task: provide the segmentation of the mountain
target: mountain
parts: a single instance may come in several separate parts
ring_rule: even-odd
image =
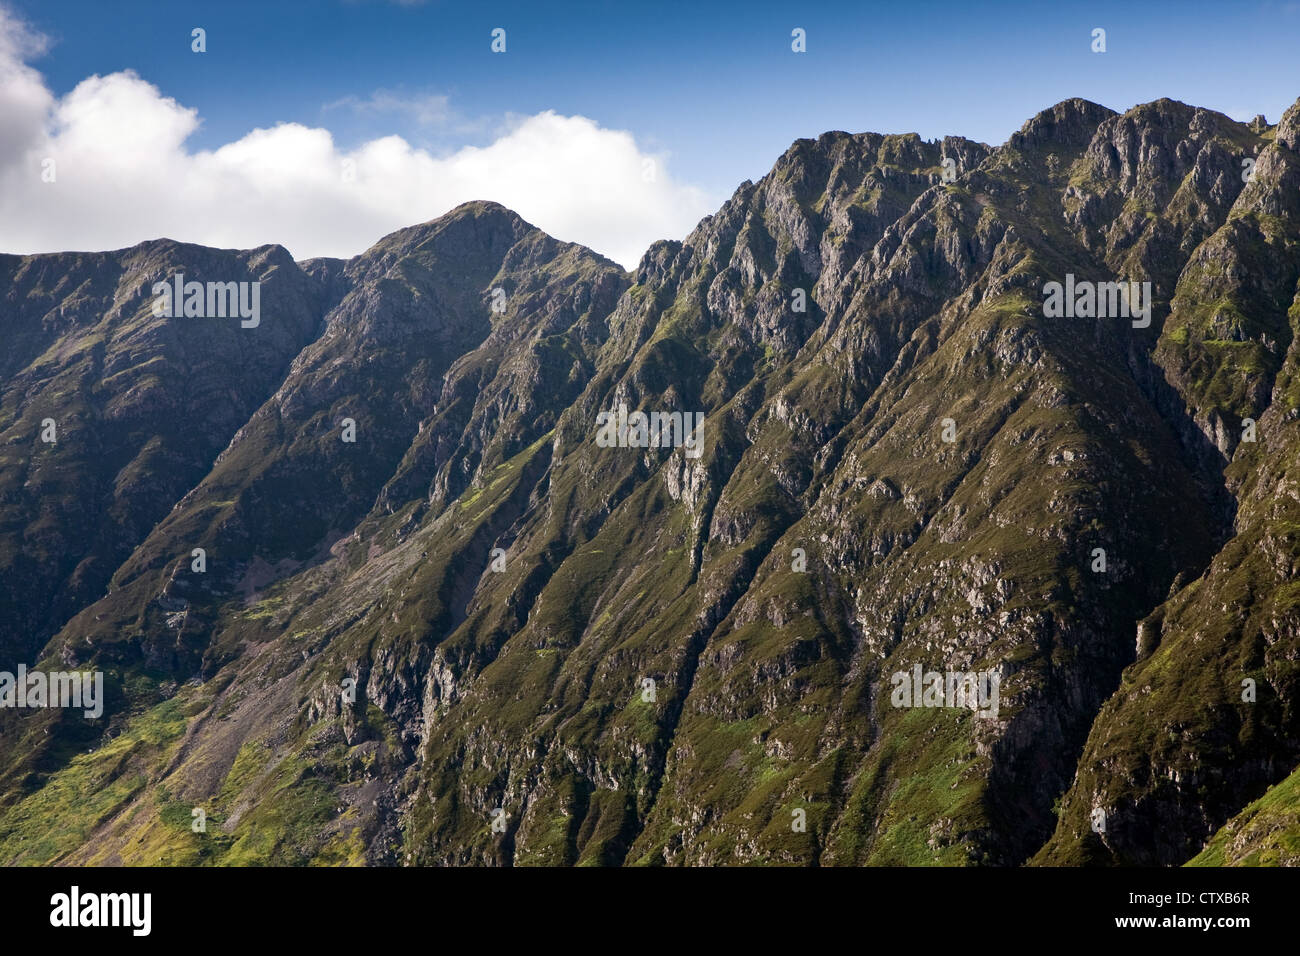
[[[7,863],[492,865],[1281,863],[1295,858],[1300,644],[1300,356],[1292,345],[1300,314],[1300,103],[1269,127],[1163,99],[1122,113],[1072,99],[1036,115],[1004,145],[837,132],[795,142],[758,183],[747,182],[684,240],[654,243],[633,273],[483,202],[391,235],[354,259],[295,262],[280,246],[238,253],[158,241],[115,253],[1,257],[10,350],[0,360],[0,647],[16,667],[105,672],[104,716],[66,709],[0,709],[0,859]],[[198,282],[264,283],[260,321],[156,315],[154,284],[178,274]],[[970,675],[981,696],[957,707],[909,696],[932,673]],[[1093,318],[1071,295],[1123,282],[1122,314]],[[1046,305],[1055,282],[1072,299],[1065,317]],[[638,440],[638,411],[666,441]]]

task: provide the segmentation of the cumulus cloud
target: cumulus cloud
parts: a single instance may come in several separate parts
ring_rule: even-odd
[[[246,248],[273,242],[285,245],[296,258],[356,255],[387,232],[439,216],[465,200],[496,200],[561,240],[581,242],[631,269],[652,240],[683,237],[714,204],[702,191],[672,179],[663,156],[644,152],[629,132],[606,129],[588,118],[547,112],[511,119],[492,143],[437,156],[393,135],[342,150],[327,129],[288,123],[257,130],[214,150],[189,151],[185,142],[199,126],[199,116],[132,71],[89,77],[59,99],[28,64],[44,43],[0,7],[0,252],[119,249],[158,236],[222,247]],[[375,111],[399,108],[390,94],[383,92],[344,105]],[[433,113],[447,104],[426,98],[419,106]]]
[[[44,39],[26,30],[0,6],[0,169],[10,166],[21,158],[28,144],[35,142],[42,134],[54,100],[37,72],[25,64],[26,59],[40,54],[44,49]]]

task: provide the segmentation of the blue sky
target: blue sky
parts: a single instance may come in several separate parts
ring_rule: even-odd
[[[675,173],[710,190],[727,190],[764,172],[793,139],[835,129],[918,133],[927,139],[955,133],[997,145],[1038,110],[1076,94],[1118,109],[1165,96],[1235,114],[1264,112],[1272,122],[1300,95],[1300,3],[752,3],[712,6],[700,3],[428,3],[238,0],[208,3],[77,0],[20,0],[13,5],[56,42],[39,66],[56,92],[66,92],[87,75],[131,68],[185,104],[198,108],[204,123],[192,144],[212,147],[258,127],[289,120],[329,126],[342,141],[375,134],[377,124],[326,106],[352,96],[364,99],[376,89],[448,97],[450,110],[470,120],[549,109],[588,117],[670,152]],[[438,146],[485,137],[422,128],[394,115],[387,129]],[[199,62],[183,42],[193,25],[208,30],[208,56]],[[790,30],[797,25],[808,31],[808,52],[800,57],[790,51]],[[507,54],[490,54],[490,29],[507,29]],[[1107,53],[1090,52],[1092,28],[1107,29]]]
[[[200,123],[184,144],[187,150],[213,150],[258,129],[288,122],[329,129],[341,150],[393,133],[436,156],[491,143],[512,120],[548,111],[591,119],[603,129],[629,131],[641,150],[661,156],[676,183],[697,189],[714,206],[744,179],[758,179],[794,139],[833,129],[918,133],[928,139],[956,133],[997,145],[1036,112],[1072,95],[1120,109],[1165,96],[1246,118],[1260,111],[1273,123],[1300,93],[1300,3],[978,3],[974,2],[844,3],[466,3],[372,0],[157,2],[130,0],[0,0],[50,43],[45,53],[28,61],[58,98],[88,77],[128,70],[196,113]],[[207,30],[207,54],[195,57],[188,40],[192,26]],[[495,56],[489,49],[493,27],[507,29],[507,53]],[[790,32],[795,26],[807,30],[807,54],[792,54]],[[1106,53],[1091,52],[1091,30],[1106,29]]]

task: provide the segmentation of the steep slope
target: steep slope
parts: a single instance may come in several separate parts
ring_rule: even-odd
[[[534,410],[562,395],[564,381],[582,382],[582,352],[602,342],[605,328],[591,317],[605,315],[628,281],[619,268],[586,250],[554,241],[497,205],[478,203],[461,207],[439,221],[394,234],[354,261],[304,263],[304,269],[343,297],[326,318],[322,335],[297,357],[278,391],[240,429],[207,476],[185,495],[120,568],[110,593],[80,614],[46,650],[61,660],[110,667],[112,728],[121,733],[122,710],[139,709],[175,694],[178,680],[250,655],[273,625],[278,598],[261,593],[278,579],[339,554],[347,556],[352,539],[342,540],[372,507],[387,515],[382,493],[387,481],[410,483],[418,467],[428,467],[423,495],[449,450],[424,440],[430,434],[444,439],[471,397],[463,449],[453,448],[461,485],[475,473],[463,463],[472,458],[490,470],[523,434],[547,429]],[[29,769],[61,758],[41,736],[60,715],[42,714],[4,726],[19,759],[7,771],[11,798],[21,797]],[[193,571],[190,548],[202,546],[209,557],[204,572]],[[355,443],[344,440],[344,418],[355,422]],[[274,723],[265,707],[253,719]]]
[[[159,240],[116,253],[0,257],[0,287],[6,288],[0,320],[7,344],[0,370],[0,658],[28,661],[76,611],[101,595],[111,575],[177,499],[207,472],[217,454],[279,383],[289,363],[312,338],[329,303],[318,285],[302,273],[282,247],[270,246],[248,252],[217,250]],[[170,281],[177,272],[190,281],[261,282],[265,323],[246,329],[239,318],[168,318],[152,315],[154,281]]]
[[[1201,245],[1184,270],[1156,355],[1211,446],[1228,463],[1223,476],[1236,508],[1232,536],[1203,576],[1185,583],[1142,624],[1138,661],[1125,675],[1123,686],[1098,717],[1073,786],[1062,805],[1061,824],[1041,859],[1048,862],[1104,861],[1172,864],[1187,861],[1233,815],[1300,764],[1300,730],[1296,716],[1300,594],[1300,362],[1296,341],[1300,300],[1300,108],[1287,111],[1225,223]],[[1094,807],[1108,814],[1105,834],[1093,834],[1087,821]]]
[[[502,208],[479,203],[388,238],[357,259],[299,264],[320,295],[338,300],[275,390],[113,576],[110,592],[71,620],[46,648],[46,658],[107,666],[115,686],[105,738],[74,756],[86,723],[41,713],[0,725],[0,742],[19,757],[1,777],[0,859],[13,862],[632,864],[910,864],[1189,858],[1208,835],[1298,763],[1282,738],[1295,697],[1285,665],[1297,618],[1289,599],[1290,418],[1275,396],[1292,392],[1294,110],[1276,130],[1255,131],[1218,114],[1163,100],[1120,114],[1077,99],[1042,112],[997,150],[962,140],[836,133],[795,143],[759,183],[746,183],[683,241],[655,243],[631,277],[586,250],[553,241]],[[1207,678],[1197,654],[1238,653],[1214,621],[1231,610],[1243,634],[1266,624],[1250,676],[1262,677],[1250,768],[1212,800],[1197,792],[1184,740],[1173,733],[1165,753],[1176,788],[1146,787],[1137,758],[1166,729],[1153,707]],[[1065,280],[1150,282],[1151,319],[1046,317],[1045,287]],[[914,670],[997,675],[997,710],[894,706],[893,675]],[[702,415],[699,445],[600,442],[602,416],[617,411]],[[1170,815],[1173,839],[1129,825],[1120,802],[1101,857],[1087,826],[1092,796],[1128,774],[1138,814]],[[1220,711],[1191,699],[1187,726],[1222,736]],[[1244,452],[1233,436],[1252,411],[1261,437]],[[203,577],[188,572],[192,547],[209,554]],[[207,812],[208,833],[191,831],[192,808]],[[343,418],[355,420],[356,443],[342,441]]]
[[[1163,597],[1171,579],[1208,561],[1217,529],[1192,455],[1177,443],[1182,422],[1168,422],[1143,391],[1149,342],[1113,324],[1088,323],[1085,333],[1030,316],[1047,278],[1115,270],[1162,222],[1093,251],[1056,221],[1069,215],[1072,183],[1113,114],[1076,101],[1047,112],[950,188],[926,187],[832,288],[814,287],[824,317],[789,362],[744,311],[771,287],[764,277],[725,295],[767,249],[796,249],[801,221],[786,222],[770,244],[755,226],[787,174],[782,163],[756,188],[743,190],[683,245],[653,248],[630,295],[638,321],[612,320],[622,352],[561,424],[548,493],[585,538],[542,587],[527,618],[466,693],[463,670],[448,667],[407,845],[415,860],[543,862],[1018,861],[1049,835],[1052,799],[1066,786],[1090,721],[1131,655],[1131,624]],[[966,669],[990,662],[1008,677],[1008,716],[981,727],[943,711],[890,711],[877,685],[913,663]],[[594,413],[621,403],[640,409],[702,408],[712,425],[702,460],[651,452],[636,457],[591,447]],[[1238,124],[1162,103],[1136,119],[1151,136],[1191,142],[1178,161],[1213,169],[1190,199],[1226,216],[1214,193],[1232,186]],[[584,507],[581,482],[564,476],[571,455],[600,487],[629,491]],[[1158,166],[1129,188],[1173,207],[1174,197],[1146,182],[1168,172]],[[1086,570],[1093,545],[1110,549],[1112,573],[1093,577]],[[962,443],[945,450],[938,434],[947,415],[961,422]],[[730,382],[734,354],[753,363],[753,374]],[[669,303],[652,290],[662,275],[681,289]],[[1179,268],[1165,263],[1157,279],[1166,298]],[[497,806],[507,815],[504,835],[485,826]],[[782,299],[805,279],[792,266]],[[656,680],[653,702],[639,694],[646,677]],[[517,594],[530,565],[503,586]],[[795,831],[791,814],[803,809],[810,825]],[[808,571],[790,573],[800,547]],[[764,362],[745,347],[763,341]],[[1062,466],[1040,478],[1043,460]]]
[[[291,570],[318,560],[366,514],[440,400],[439,381],[455,360],[483,342],[492,330],[489,282],[495,279],[508,297],[517,273],[528,275],[540,259],[571,254],[499,206],[476,203],[431,224],[397,232],[343,267],[341,280],[349,290],[327,316],[322,334],[296,357],[282,384],[239,430],[208,472],[114,574],[111,594],[78,616],[59,638],[67,656],[77,657],[78,647],[94,644],[101,661],[113,646],[181,679],[200,672],[204,656],[217,654],[208,630],[220,605],[236,595],[246,601]],[[194,572],[188,555],[201,546],[209,556],[205,572]],[[615,271],[589,254],[590,267]],[[578,275],[588,263],[564,261]],[[212,658],[206,666],[209,675],[219,662]]]
[[[1300,866],[1300,770],[1277,784],[1235,816],[1208,841],[1204,849],[1189,862],[1189,866]]]

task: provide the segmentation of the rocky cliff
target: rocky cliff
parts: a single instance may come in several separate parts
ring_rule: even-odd
[[[358,258],[295,263],[278,246],[240,253],[155,242],[118,253],[0,258],[11,349],[0,361],[0,614],[5,659],[105,670],[110,690],[106,716],[0,709],[0,858],[7,862],[491,864],[942,864],[1274,862],[1300,824],[1286,790],[1299,763],[1294,660],[1300,643],[1297,364],[1300,106],[1270,128],[1162,99],[1122,114],[1073,99],[1036,115],[1004,145],[839,132],[796,142],[758,183],[747,183],[682,241],[656,242],[631,275],[584,248],[556,241],[499,206],[479,202],[388,237]],[[145,286],[170,274],[265,283],[261,324],[153,316]],[[1147,289],[1148,317],[1044,314],[1045,289],[1066,281]],[[899,706],[895,674],[977,674],[997,695],[991,706]],[[620,412],[701,420],[698,442],[596,441],[601,421]],[[40,441],[45,418],[58,423],[57,443]]]

